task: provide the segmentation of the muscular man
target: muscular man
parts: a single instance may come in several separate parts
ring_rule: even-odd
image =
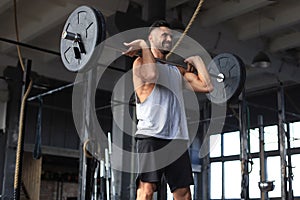
[[[150,200],[159,185],[162,175],[164,175],[170,188],[175,200],[187,200],[191,199],[191,195],[189,186],[193,184],[192,170],[190,160],[187,149],[187,142],[189,139],[182,92],[182,85],[193,91],[206,93],[212,91],[213,87],[211,83],[210,78],[202,59],[198,56],[188,57],[185,61],[189,67],[185,70],[184,68],[156,62],[155,58],[164,59],[172,46],[172,34],[169,25],[166,21],[160,20],[153,23],[149,30],[148,40],[150,47],[144,39],[138,39],[128,43],[123,43],[129,48],[124,54],[131,56],[135,56],[140,50],[143,54],[137,58],[133,64],[133,80],[136,96],[136,111],[138,122],[136,135],[137,141],[137,150],[142,156],[139,157],[139,174],[137,180],[137,200]],[[155,169],[156,164],[161,162],[161,158],[157,158],[149,152],[157,151],[172,142],[176,141],[176,148],[186,148],[183,154],[173,162],[164,167]],[[189,70],[194,67],[198,72],[198,76]],[[152,171],[147,170],[149,166],[154,166]],[[142,153],[150,153],[149,155]]]

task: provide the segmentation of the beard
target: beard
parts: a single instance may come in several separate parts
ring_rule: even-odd
[[[171,50],[166,50],[160,49],[160,51],[163,55],[167,55],[170,51]]]
[[[172,43],[170,42],[162,42],[162,46],[161,44],[162,47],[159,49],[160,51],[163,55],[167,55],[170,51],[172,46]]]

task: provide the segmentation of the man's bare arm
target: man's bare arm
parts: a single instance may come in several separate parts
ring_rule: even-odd
[[[189,65],[191,65],[195,67],[198,73],[198,75],[197,75],[193,73],[188,70],[184,73],[184,77],[188,83],[189,84],[186,84],[188,89],[192,90],[196,92],[200,92],[207,93],[212,91],[213,90],[213,86],[211,82],[210,76],[203,61],[202,60],[199,56],[193,56],[188,58],[184,61]]]
[[[142,56],[140,56],[134,61],[133,66],[133,82],[135,91],[138,97],[140,102],[144,102],[151,93],[155,85],[158,75],[157,69],[156,66],[156,62],[152,53],[146,42],[143,40],[136,40],[129,43],[125,43],[123,44],[129,47],[127,51],[122,54],[125,54],[131,56],[136,56],[141,50],[142,52]]]
[[[133,41],[129,43],[124,43],[125,46],[129,47],[127,51],[122,54],[125,54],[131,56],[136,56],[141,49],[142,53],[142,56],[137,58],[135,62],[133,63],[133,67],[135,71],[134,75],[137,75],[142,81],[146,83],[148,82],[153,83],[156,81],[158,73],[157,74],[156,62],[154,57],[150,49],[145,41],[141,39],[139,39]]]

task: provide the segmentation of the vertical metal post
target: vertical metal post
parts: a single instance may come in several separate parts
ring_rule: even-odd
[[[79,149],[80,154],[79,165],[79,186],[78,184],[79,190],[77,191],[79,191],[78,195],[80,200],[85,200],[86,184],[86,168],[87,170],[86,164],[86,160],[84,154],[83,147],[83,143],[81,143]]]
[[[99,191],[100,195],[99,200],[105,200],[106,196],[106,182],[105,178],[106,174],[105,167],[105,162],[104,160],[100,160],[100,193]]]
[[[111,160],[111,166],[131,166],[131,159],[126,156],[123,156],[123,151],[116,153],[114,151],[114,146],[116,146],[127,151],[131,151],[134,144],[130,143],[134,140],[134,133],[135,133],[133,126],[137,126],[133,122],[131,117],[129,117],[131,111],[129,105],[128,105],[130,97],[134,91],[133,87],[131,74],[127,74],[125,77],[120,79],[117,86],[114,87],[114,91],[112,95],[112,101],[119,102],[127,102],[117,106],[113,106],[112,109],[113,120],[112,121],[112,138],[113,144]],[[128,189],[128,187],[131,183],[130,182],[130,174],[121,170],[112,170],[112,178],[113,178],[111,183],[113,191],[112,195],[112,199],[116,200],[121,199],[127,199],[130,195],[131,190]],[[127,57],[123,57],[123,59],[118,59],[116,64],[124,66],[129,69],[132,65],[132,60]]]
[[[223,160],[221,164],[222,168],[221,167],[222,173],[221,171],[222,175],[222,180],[221,178],[222,182],[222,199],[225,199],[225,173],[224,162]],[[225,156],[224,155],[224,133],[221,133],[220,138],[221,136],[221,157]]]
[[[241,183],[241,199],[249,200],[249,182],[248,163],[248,144],[247,123],[247,111],[245,97],[245,89],[244,89],[239,97],[239,117],[240,137],[240,149],[241,155],[240,153],[241,165],[242,180]]]
[[[264,147],[264,133],[263,116],[261,115],[258,116],[259,135],[259,139],[260,143],[259,142],[260,160],[260,182],[266,182],[267,178],[266,169],[266,161]],[[261,191],[261,200],[267,200],[268,198],[268,193],[263,191]]]
[[[285,130],[284,126],[285,120],[285,110],[284,91],[283,85],[281,82],[280,85],[278,88],[277,94],[278,104],[278,124],[279,144],[280,155],[281,171],[281,198],[282,200],[286,200],[287,198],[287,178],[286,165],[287,167],[286,160],[286,149],[285,145],[286,141],[285,134]]]
[[[98,183],[97,179],[98,181],[98,177],[100,170],[100,163],[98,160],[96,163],[96,166],[94,174],[94,187],[93,196],[92,200],[98,200]]]
[[[288,187],[289,185],[288,190],[288,199],[291,200],[294,198],[293,191],[292,183],[293,179],[293,176],[292,167],[293,169],[291,156],[290,149],[291,149],[290,142],[290,124],[287,124],[287,130],[286,134],[287,140],[287,149],[288,153],[287,151],[288,161]]]
[[[110,160],[109,153],[107,148],[105,148],[105,163],[106,179],[106,200],[110,200],[111,198],[111,186],[110,188],[111,182],[111,177],[110,164]]]
[[[24,149],[24,142],[25,124],[26,106],[25,104],[23,114],[24,118],[23,119],[19,118],[19,123],[21,119],[22,120],[23,120],[22,124],[23,124],[22,132],[19,132],[18,137],[18,142],[16,156],[15,176],[14,183],[14,198],[15,200],[19,200],[20,198],[20,193],[22,178],[23,155]],[[28,85],[30,81],[31,64],[31,60],[25,60],[24,65],[25,68],[23,74],[23,78],[22,83],[23,83],[22,87],[21,96],[21,103],[28,87]],[[20,113],[22,112],[21,110]]]
[[[14,180],[13,180],[15,172],[16,152],[17,141],[18,135],[18,127],[17,122],[19,121],[20,103],[22,87],[21,83],[22,81],[22,71],[20,66],[18,67],[7,67],[4,71],[4,76],[14,81],[7,81],[8,85],[9,94],[10,98],[7,105],[7,118],[6,116],[7,130],[4,136],[3,141],[5,147],[3,149],[4,154],[3,165],[3,173],[2,186],[1,199],[13,199]]]
[[[199,187],[200,194],[198,194],[198,198],[194,198],[196,199],[199,200],[197,199],[209,200],[210,198],[210,171],[209,154],[202,158],[201,176],[202,180],[201,181],[201,185],[197,186]],[[205,145],[205,147],[210,148],[210,145],[208,144],[203,144],[204,138],[209,136],[205,135],[207,134],[208,125],[207,123],[203,123],[203,133],[205,133],[201,139],[202,145]],[[208,103],[205,103],[203,107],[203,118],[205,119],[209,118],[209,111],[210,111]],[[209,152],[209,148],[205,151]]]
[[[86,141],[89,137],[89,131],[93,131],[93,124],[91,121],[91,102],[94,100],[92,94],[93,88],[96,87],[96,68],[89,70],[88,72],[83,74],[83,94],[82,99],[83,97],[82,104],[82,116],[83,114],[82,120],[83,118],[81,129],[81,134],[85,137],[83,137]],[[83,145],[85,141],[81,141],[80,148],[80,155],[79,178],[79,193],[78,195],[80,200],[91,199],[92,193],[91,194],[92,189],[90,188],[91,184],[90,184],[93,177],[93,173],[91,172],[95,169],[91,169],[94,167],[93,162],[94,161],[90,158],[86,157],[85,152],[83,149]]]
[[[201,199],[201,196],[203,193],[201,189],[201,171],[200,173],[198,172],[194,172],[194,197],[193,199],[197,200]],[[208,186],[208,183],[207,184]]]
[[[0,182],[0,200],[2,196],[2,191],[4,176],[4,169],[5,151],[6,153],[5,145],[7,137],[7,129],[6,125],[7,113],[7,103],[9,95],[8,85],[6,81],[0,79],[0,87],[2,90],[1,92],[0,90],[0,95],[4,97],[0,103],[0,161],[1,159],[0,168],[0,180],[3,180],[1,181]],[[3,91],[4,95],[1,94]]]
[[[201,141],[203,141],[204,140],[200,137],[205,137],[203,136],[207,135],[207,131],[203,126],[203,131],[199,131],[193,141],[190,147],[190,155],[193,173],[194,179],[194,192],[193,199],[196,200],[202,199],[202,193],[203,195],[202,188],[202,183],[201,185],[202,178],[201,173],[203,168],[203,162],[202,162],[204,158],[201,158],[200,160],[200,153]],[[207,182],[204,184],[207,186],[210,184]],[[207,144],[206,145],[209,149],[209,144]],[[204,147],[204,145],[201,146]]]
[[[83,148],[84,144],[84,141],[81,141],[79,147],[80,156],[79,161],[79,185],[78,183],[79,191],[78,196],[80,200],[85,200],[86,198],[86,178],[87,164],[86,159]],[[82,112],[83,116],[82,119],[86,119],[87,101],[88,103],[87,96],[88,85],[85,81],[81,84],[83,84],[83,91]],[[85,122],[85,121],[82,121],[81,131],[84,135],[86,131]],[[83,80],[87,80],[88,79],[88,75],[86,74],[82,75],[84,76]]]
[[[134,173],[131,173],[130,176],[130,200],[135,200],[136,198],[136,183],[135,179],[136,177]],[[131,170],[132,172],[135,171],[136,166],[135,164],[136,162],[134,154],[136,146],[135,145],[135,139],[132,135],[131,140],[131,153],[132,151],[131,158]],[[132,133],[135,133],[136,131],[136,126],[135,124],[137,120],[136,115],[136,107],[133,107],[132,105]]]

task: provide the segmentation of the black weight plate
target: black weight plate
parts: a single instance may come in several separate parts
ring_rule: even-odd
[[[222,53],[213,58],[213,59],[210,63],[207,68],[209,73],[212,74],[211,79],[214,89],[212,92],[207,94],[208,99],[212,102],[216,104],[220,104],[225,103],[231,100],[239,95],[244,87],[246,76],[246,72],[244,64],[241,59],[237,56],[229,53]],[[223,80],[215,77],[214,75],[219,76],[224,76]]]
[[[94,63],[91,62],[96,60],[94,59],[96,52],[96,46],[102,42],[105,38],[106,32],[105,20],[101,12],[93,8],[86,6],[80,6],[71,13],[66,22],[63,30],[62,35],[66,32],[69,32],[75,34],[79,34],[81,39],[81,44],[73,40],[66,39],[62,37],[60,42],[60,46],[61,58],[65,67],[69,70],[74,72],[86,69]],[[78,49],[80,49],[80,44],[82,46],[85,52],[81,51],[78,55]]]

